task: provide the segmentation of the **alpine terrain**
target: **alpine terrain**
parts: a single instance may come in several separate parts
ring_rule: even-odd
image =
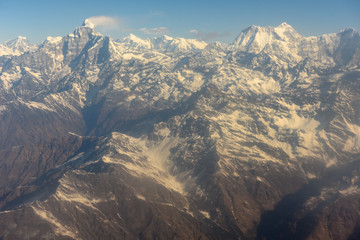
[[[40,44],[32,45],[23,36],[0,45],[0,239],[303,239],[360,239],[360,33],[350,28],[337,33],[314,37],[302,37],[290,25],[283,23],[276,27],[247,27],[231,44],[209,43],[198,40],[163,36],[145,40],[132,35],[117,41],[96,32],[91,22],[87,21],[65,37],[49,37]]]

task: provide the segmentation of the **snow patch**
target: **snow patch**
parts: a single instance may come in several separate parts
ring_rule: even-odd
[[[289,112],[289,116],[287,117],[276,117],[274,118],[275,124],[283,128],[292,129],[301,129],[307,131],[314,131],[318,127],[320,123],[314,119],[312,118],[308,118],[300,116],[294,111],[293,110]]]
[[[137,194],[136,197],[141,200],[146,201],[146,198],[143,196],[139,194]]]
[[[345,196],[355,194],[360,193],[360,188],[359,190],[358,186],[354,185],[353,185],[349,186],[349,187],[339,191],[340,194]]]
[[[115,195],[111,192],[109,192],[107,197],[105,198],[95,198],[89,195],[89,196],[80,193],[72,184],[66,177],[59,180],[60,184],[57,190],[53,196],[57,199],[61,201],[74,202],[84,205],[91,208],[96,209],[95,205],[100,202],[114,201],[115,199]]]
[[[184,186],[177,178],[170,173],[171,164],[169,160],[170,153],[170,149],[178,144],[179,139],[167,137],[160,142],[153,143],[145,138],[139,139],[123,135],[123,134],[114,132],[109,144],[115,148],[117,153],[128,156],[133,161],[128,161],[116,155],[108,155],[102,157],[102,161],[106,163],[118,164],[124,166],[132,174],[149,177],[167,188],[185,195]]]
[[[345,151],[352,152],[359,152],[360,150],[360,126],[353,124],[349,124],[348,122],[347,126],[348,130],[349,130],[355,135],[348,137],[348,138],[345,143],[344,146],[343,150]]]
[[[147,60],[142,56],[142,54],[126,53],[122,55],[123,59],[126,60],[130,60],[135,59],[143,61]]]
[[[199,212],[206,218],[209,219],[211,219],[210,214],[209,212],[200,210]]]
[[[77,239],[77,238],[76,234],[71,231],[67,226],[60,222],[59,221],[51,212],[45,210],[40,207],[38,208],[34,206],[32,206],[30,207],[34,210],[35,214],[39,216],[50,223],[55,226],[55,233],[62,236],[67,236],[72,238]]]
[[[45,41],[46,41],[46,43],[54,44],[58,44],[62,39],[62,37],[54,37],[48,36]]]
[[[84,137],[77,134],[72,132],[68,132],[68,134],[81,138],[82,138]]]
[[[6,111],[7,107],[6,105],[0,105],[0,114],[5,111]]]
[[[38,102],[29,101],[27,102],[21,102],[23,103],[28,107],[30,108],[43,110],[46,111],[53,112],[56,110],[49,108],[46,104]]]

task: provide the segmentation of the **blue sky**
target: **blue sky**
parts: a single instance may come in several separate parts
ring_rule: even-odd
[[[347,27],[352,27],[360,31],[360,0],[354,0],[311,0],[294,1],[274,0],[223,0],[219,1],[207,0],[158,1],[140,0],[105,0],[99,1],[83,0],[0,0],[0,43],[19,35],[28,37],[30,41],[34,43],[43,41],[47,36],[63,36],[73,31],[75,27],[80,26],[85,19],[96,16],[104,16],[108,18],[95,18],[99,23],[95,30],[105,35],[109,35],[116,39],[124,37],[131,33],[143,38],[164,34],[175,37],[200,38],[209,41],[218,41],[229,43],[245,28],[250,25],[269,26],[276,26],[283,22],[290,24],[301,34],[305,36],[326,34],[339,31]]]

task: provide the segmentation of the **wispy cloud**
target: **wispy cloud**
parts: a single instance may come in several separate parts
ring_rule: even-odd
[[[114,17],[106,16],[93,16],[91,17],[90,17],[85,20],[85,24],[90,25],[91,25],[94,27],[99,27],[114,28],[118,28],[121,24],[122,23],[120,19]]]
[[[216,39],[223,37],[229,36],[231,34],[228,32],[223,33],[219,33],[216,31],[208,32],[204,32],[194,29],[193,29],[188,32],[191,34],[196,38],[200,39],[204,41],[208,41]]]
[[[164,12],[160,10],[156,10],[158,11],[152,11],[148,12],[148,15],[151,16],[155,17],[159,17],[164,15]]]
[[[155,20],[163,19],[166,13],[160,10],[153,10],[155,11],[150,11],[148,12],[139,19],[138,19],[140,24],[144,24],[143,25],[151,23],[154,19]]]
[[[169,33],[169,29],[166,27],[160,27],[149,29],[148,29],[144,27],[145,28],[138,29],[141,31],[146,34],[153,35],[165,34]]]

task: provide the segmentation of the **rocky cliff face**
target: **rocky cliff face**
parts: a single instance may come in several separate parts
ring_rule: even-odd
[[[50,238],[61,239],[256,239],[355,239],[358,235],[360,211],[358,204],[360,197],[358,173],[360,161],[360,40],[359,33],[352,29],[319,37],[302,37],[289,24],[284,23],[277,27],[248,27],[230,46],[218,43],[209,44],[199,41],[165,36],[145,41],[132,35],[118,42],[96,32],[86,23],[67,36],[55,38],[49,37],[40,45],[26,49],[14,44],[6,44],[0,55],[0,237],[4,239],[46,239]],[[18,48],[19,54],[14,54],[14,48]]]

